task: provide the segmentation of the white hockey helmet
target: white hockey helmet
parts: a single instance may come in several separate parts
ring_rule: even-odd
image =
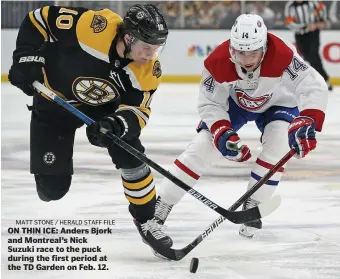
[[[233,61],[235,64],[234,50],[243,51],[252,51],[257,50],[261,48],[263,49],[263,54],[265,54],[267,46],[267,29],[261,16],[253,14],[243,14],[238,16],[234,24],[231,29],[230,44],[229,50]]]

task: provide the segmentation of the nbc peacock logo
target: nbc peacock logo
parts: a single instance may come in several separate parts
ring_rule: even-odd
[[[192,45],[192,46],[188,48],[188,56],[193,56],[198,55],[196,56],[201,57],[205,56],[204,50],[201,46],[197,45]]]
[[[193,45],[189,47],[187,52],[187,56],[194,57],[194,56],[201,57],[206,57],[217,47],[215,46],[208,45],[204,46],[197,45]]]

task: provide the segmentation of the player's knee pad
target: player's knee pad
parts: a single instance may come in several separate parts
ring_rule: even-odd
[[[69,190],[71,184],[72,176],[70,175],[51,175],[39,174],[35,174],[35,176],[37,191],[39,198],[44,201],[58,200],[62,198]]]
[[[129,208],[131,214],[137,221],[144,222],[153,218],[156,199],[156,193],[155,186],[152,174],[150,169],[145,163],[140,166],[135,168],[128,169],[124,168],[119,169],[121,170],[125,196],[130,203]]]
[[[211,133],[205,130],[201,130],[194,138],[190,144],[186,148],[182,154],[176,159],[187,167],[199,175],[201,175],[208,165],[212,162],[220,157],[220,153],[217,151],[212,142],[212,138]]]
[[[178,157],[169,169],[169,172],[190,186],[194,187],[199,178],[214,159],[218,159],[220,155],[213,145],[211,134],[205,130],[201,130],[187,147],[183,153]],[[177,204],[186,192],[180,188],[167,178],[164,178],[159,189],[159,194],[166,203],[171,204]]]
[[[265,127],[264,132],[262,136],[262,151],[260,155],[261,158],[268,160],[268,163],[272,164],[276,164],[278,160],[279,160],[289,151],[288,136],[288,127],[290,123],[280,120],[275,121],[271,122]]]

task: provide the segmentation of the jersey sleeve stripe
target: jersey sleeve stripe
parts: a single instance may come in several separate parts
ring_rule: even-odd
[[[34,10],[34,16],[35,18],[44,29],[46,32],[47,30],[47,28],[44,21],[43,20],[41,14],[41,9],[38,9]]]
[[[116,111],[116,112],[126,110],[130,110],[134,112],[135,114],[140,116],[143,120],[147,122],[148,121],[148,117],[143,113],[142,112],[142,111],[150,115],[150,110],[137,107],[129,106],[125,105],[121,105]]]
[[[45,41],[48,41],[48,35],[45,29],[40,25],[36,19],[33,11],[29,12],[29,17],[32,23],[38,30],[42,35],[43,36]]]
[[[144,112],[147,113],[146,110],[148,110],[149,109],[138,108],[130,106],[122,105],[115,111],[117,112],[126,110],[131,111],[135,114],[138,120],[140,127],[143,129],[146,125],[149,119],[149,117],[145,115],[142,111],[146,111]]]
[[[104,61],[110,63],[108,55],[101,52],[84,44],[79,41],[79,44],[84,51],[99,59]]]
[[[132,86],[137,89],[142,91],[141,85],[139,83],[135,75],[131,69],[127,66],[123,68],[128,75],[130,79]]]
[[[50,27],[48,23],[49,6],[46,6],[42,8],[40,13],[43,21],[44,21],[45,24],[48,30],[48,32],[50,36],[50,40],[51,42],[58,41],[56,37],[52,32]]]
[[[61,93],[55,90],[51,87],[47,78],[47,76],[46,72],[44,68],[42,68],[42,70],[44,78],[44,85],[49,89],[52,91],[61,98],[65,100],[67,100],[67,98]],[[43,92],[42,94],[46,99],[50,100],[50,98],[46,96]]]
[[[150,108],[138,107],[138,110],[141,112],[148,118],[150,117],[151,112]]]
[[[50,39],[52,39],[50,35],[50,31],[49,33],[46,23],[43,18],[42,15],[42,9],[36,9],[34,12],[34,17],[41,26],[45,31],[46,32],[48,37],[48,41],[53,41]]]

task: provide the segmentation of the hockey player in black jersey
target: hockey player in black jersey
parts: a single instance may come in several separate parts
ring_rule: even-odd
[[[109,130],[143,153],[144,149],[139,138],[141,130],[147,123],[150,115],[150,101],[159,84],[162,73],[158,55],[166,42],[168,31],[164,18],[157,8],[151,4],[143,5],[136,4],[131,7],[123,19],[113,12],[107,9],[96,11],[79,8],[67,8],[52,6],[46,6],[28,13],[21,26],[13,55],[13,64],[9,73],[9,81],[33,98],[30,132],[31,173],[34,174],[38,196],[44,201],[59,200],[67,193],[70,187],[73,171],[73,150],[75,131],[83,125],[80,120],[65,110],[39,94],[35,94],[32,84],[36,79],[97,122],[86,128],[87,136],[91,144],[101,147],[107,148],[114,164],[120,170],[125,194],[129,202],[129,210],[144,242],[148,243],[150,238],[154,238],[166,247],[172,246],[172,240],[160,230],[159,226],[153,219],[156,197],[152,173],[149,167],[112,142],[108,137],[100,132],[101,127]]]

